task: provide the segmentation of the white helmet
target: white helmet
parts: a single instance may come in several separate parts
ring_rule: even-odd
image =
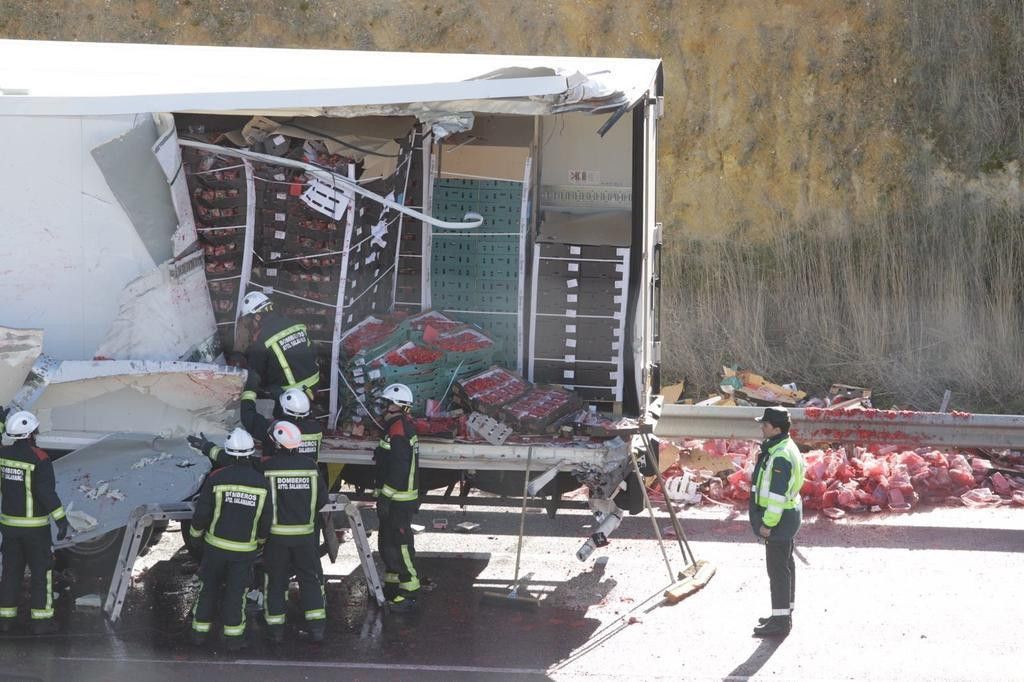
[[[413,403],[413,395],[409,387],[403,384],[396,383],[388,385],[383,391],[382,397],[386,400],[404,407],[411,407]]]
[[[286,390],[280,397],[279,402],[284,414],[295,417],[306,417],[310,412],[311,408],[310,401],[306,393],[301,389],[294,388]]]
[[[27,411],[19,411],[8,417],[5,423],[5,431],[10,438],[16,440],[27,438],[39,427],[39,422],[35,415]]]
[[[251,435],[245,430],[241,428],[235,428],[229,435],[225,441],[224,446],[224,450],[228,455],[236,457],[248,457],[253,455],[255,451],[255,444]]]
[[[273,423],[271,430],[271,434],[274,441],[281,447],[288,450],[295,450],[301,445],[301,430],[294,424],[287,421],[280,420]]]
[[[269,309],[272,303],[268,296],[261,292],[251,292],[246,294],[242,301],[241,312],[241,316],[249,315]]]

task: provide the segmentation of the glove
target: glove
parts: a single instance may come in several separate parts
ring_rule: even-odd
[[[190,446],[208,456],[210,450],[214,444],[206,438],[204,433],[201,432],[198,437],[190,435],[186,437]]]
[[[58,529],[57,537],[57,541],[61,541],[65,539],[68,535],[70,531],[70,524],[66,518],[61,518],[55,521]]]
[[[389,498],[382,496],[377,497],[376,509],[379,519],[385,520],[390,516],[391,506],[391,501]]]

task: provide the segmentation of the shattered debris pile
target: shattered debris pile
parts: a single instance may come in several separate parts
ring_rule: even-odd
[[[832,519],[850,513],[910,510],[920,502],[977,508],[1024,504],[1024,456],[1011,452],[988,458],[968,451],[948,453],[926,447],[908,451],[891,445],[852,448],[816,449],[805,453],[807,468],[802,494],[805,509],[819,509]],[[679,457],[665,473],[669,500],[690,503],[704,502],[745,504],[750,496],[752,473],[760,447],[756,441],[688,440],[677,445],[667,442],[661,445]],[[686,495],[686,482],[694,482],[699,495]],[[664,495],[655,484],[650,493],[660,498]]]

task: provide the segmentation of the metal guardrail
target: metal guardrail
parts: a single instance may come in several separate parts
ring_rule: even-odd
[[[973,414],[956,412],[945,413],[860,409],[795,408],[790,410],[793,425],[792,432],[795,440],[804,443],[888,444],[913,447],[968,447],[1024,449],[1024,415]],[[715,407],[679,405],[664,405],[654,431],[656,436],[671,438],[712,438],[758,440],[762,438],[759,424],[753,420],[764,412],[762,407]]]

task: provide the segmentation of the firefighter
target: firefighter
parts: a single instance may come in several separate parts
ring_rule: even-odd
[[[5,433],[14,443],[0,449],[0,530],[2,534],[2,578],[0,582],[0,632],[11,632],[17,615],[19,596],[26,563],[31,571],[30,619],[32,634],[52,634],[58,630],[54,620],[52,575],[53,561],[50,520],[56,522],[58,541],[67,537],[70,528],[61,501],[56,493],[53,466],[46,452],[34,445],[39,422],[31,412],[18,411],[8,417],[5,410],[0,410],[0,434]]]
[[[199,574],[200,590],[193,609],[192,640],[194,644],[204,644],[209,634],[218,596],[221,600],[221,617],[225,642],[229,651],[245,647],[245,598],[252,568],[260,545],[266,541],[271,526],[272,508],[265,479],[253,466],[254,440],[244,429],[236,428],[227,438],[223,447],[224,454],[230,457],[230,462],[209,474],[199,494],[189,533],[194,538],[206,537]]]
[[[302,435],[298,425],[279,419],[270,426],[275,448],[264,457],[261,464],[272,498],[272,521],[269,538],[263,551],[265,608],[268,637],[274,643],[283,642],[287,595],[290,578],[295,575],[299,584],[301,602],[308,631],[313,642],[323,642],[326,621],[325,598],[317,532],[317,514],[327,502],[327,492],[314,460],[301,455]]]
[[[297,425],[302,434],[299,452],[317,463],[323,436],[322,426],[319,421],[308,417],[311,410],[310,400],[304,391],[297,389],[288,389],[278,398],[278,407],[286,419]],[[241,396],[240,420],[243,427],[251,434],[262,436],[263,453],[268,455],[274,451],[276,445],[271,432],[271,427],[274,422],[261,415],[256,409],[256,391],[245,390]],[[223,449],[207,439],[201,432],[198,436],[188,436],[190,445],[206,454],[216,464],[223,453]]]
[[[415,607],[420,588],[419,576],[415,564],[415,552],[411,523],[412,517],[418,509],[419,462],[417,436],[409,413],[413,402],[412,392],[406,385],[392,384],[383,389],[383,397],[387,403],[384,428],[385,432],[374,452],[376,479],[377,512],[379,521],[378,546],[385,568],[385,593],[393,610],[401,612],[410,610]]]
[[[306,325],[294,322],[275,312],[271,300],[261,292],[250,292],[242,299],[241,316],[250,316],[253,323],[253,339],[247,351],[247,364],[249,372],[254,375],[252,385],[247,385],[247,389],[263,391],[276,400],[288,389],[295,388],[305,391],[310,400],[319,381],[319,372]],[[281,417],[279,406],[275,405],[275,417]]]
[[[753,473],[749,512],[750,522],[755,534],[765,542],[767,571],[769,578],[772,609],[770,617],[761,619],[753,634],[758,637],[770,637],[787,636],[792,626],[792,612],[795,605],[795,583],[794,540],[802,521],[802,502],[800,491],[804,481],[805,464],[801,452],[789,435],[790,415],[787,409],[782,407],[768,407],[756,421],[760,422],[764,439]]]

